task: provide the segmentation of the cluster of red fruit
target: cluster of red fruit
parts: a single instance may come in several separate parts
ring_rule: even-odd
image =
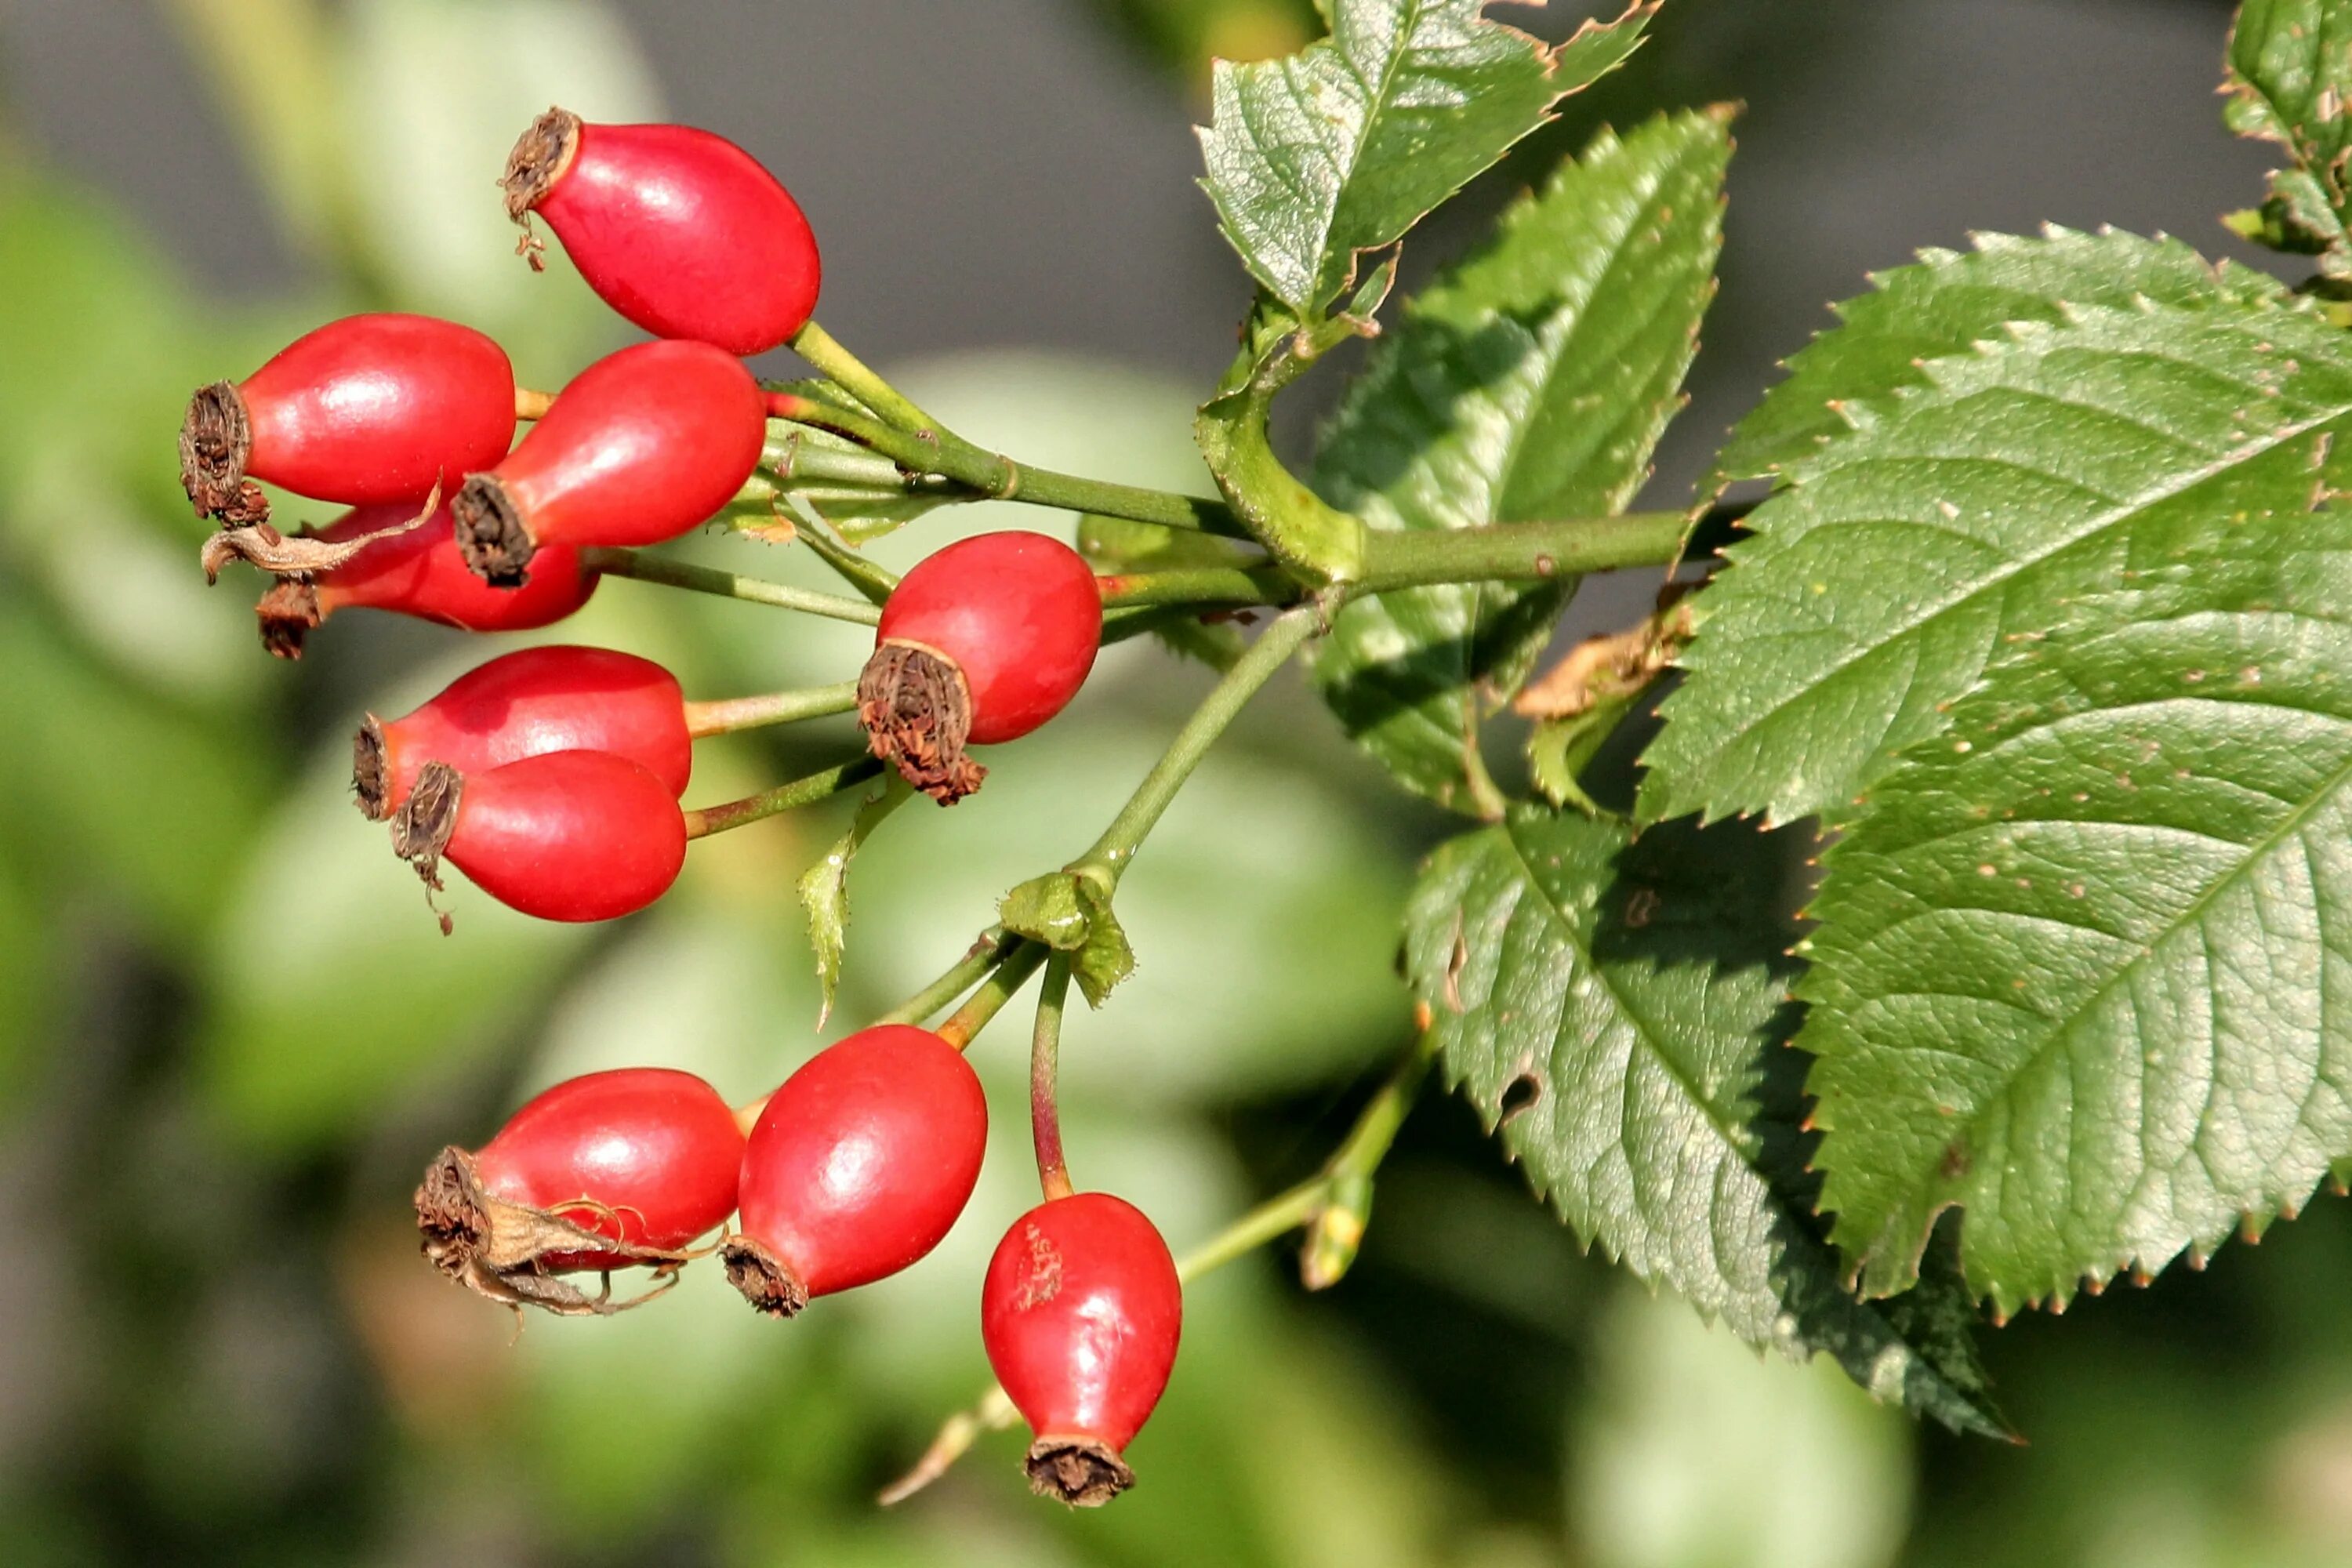
[[[391,313],[348,318],[300,338],[245,381],[200,389],[181,434],[183,477],[193,503],[220,522],[206,564],[243,557],[277,575],[260,607],[265,643],[286,658],[335,609],[375,606],[482,632],[543,626],[574,612],[596,588],[601,552],[667,542],[699,526],[733,499],[760,463],[770,420],[798,401],[761,388],[740,360],[793,341],[809,321],[820,282],[814,237],[784,186],[732,142],[686,127],[594,125],[556,109],[524,133],[503,181],[532,265],[541,265],[530,216],[543,216],[595,291],[656,340],[610,354],[551,397],[517,387],[508,356],[486,336],[453,322]],[[476,1152],[450,1147],[430,1167],[415,1201],[428,1258],[485,1296],[570,1314],[611,1311],[610,1270],[644,1266],[665,1286],[712,1231],[730,1281],[773,1316],[908,1267],[944,1237],[975,1187],[985,1142],[986,1105],[959,1039],[906,1025],[881,1025],[822,1051],[764,1100],[738,1113],[703,1079],[660,1068],[593,1074],[550,1089]],[[645,908],[677,876],[697,815],[681,810],[695,737],[719,728],[659,665],[615,650],[541,646],[490,660],[404,718],[364,724],[353,749],[359,804],[431,883],[444,857],[497,900],[542,919],[594,921]],[[1037,534],[998,532],[935,552],[890,591],[856,696],[872,752],[944,804],[979,785],[964,746],[1017,739],[1060,711],[1087,678],[1101,637],[1100,588],[1073,551]],[[1181,1290],[1165,1243],[1131,1205],[1064,1187],[1006,1234],[982,1289],[982,1336],[1002,1382],[1037,1435],[1029,1469],[1040,1489],[1076,1503],[1105,1501],[1131,1479],[1119,1454],[1158,1400],[1177,1349]],[[317,534],[278,532],[256,480],[356,509]],[[608,1275],[593,1298],[560,1277],[582,1270]]]

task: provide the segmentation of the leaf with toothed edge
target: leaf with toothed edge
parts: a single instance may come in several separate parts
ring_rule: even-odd
[[[1390,244],[1551,117],[1552,105],[1620,64],[1635,47],[1659,0],[1639,0],[1612,23],[1590,22],[1558,47],[1485,16],[1486,0],[1325,0],[1330,36],[1286,58],[1246,64],[1219,61],[1213,69],[1211,125],[1199,130],[1209,192],[1227,237],[1252,274],[1302,321],[1318,322],[1353,279],[1360,253]]]
[[[2231,31],[2224,86],[2226,123],[2241,135],[2286,147],[2295,165],[2271,174],[2272,195],[2253,227],[2233,224],[2241,232],[2283,250],[2319,256],[2322,272],[2339,279],[2352,275],[2352,247],[2347,247],[2346,226],[2352,206],[2352,116],[2346,112],[2352,95],[2352,6],[2340,0],[2244,0]]]
[[[2072,308],[2062,324],[2013,323],[1999,340],[1925,365],[1925,384],[1849,413],[1856,427],[1789,470],[1791,482],[1750,516],[1751,535],[1727,551],[1731,565],[1692,601],[1696,633],[1679,660],[1688,679],[1661,707],[1666,724],[1647,752],[1639,804],[1645,817],[1759,813],[1774,822],[1849,806],[1884,773],[1895,752],[1941,731],[1947,710],[2004,650],[2062,622],[2068,604],[2159,564],[2150,542],[2196,523],[2221,529],[2238,508],[2291,504],[2308,484],[2309,445],[2352,425],[2352,341],[2308,311],[2244,302],[2185,309],[2145,302],[2136,309]]]
[[[1646,479],[1655,443],[1682,402],[1681,387],[1714,287],[1731,110],[1723,108],[1657,117],[1621,140],[1605,131],[1543,189],[1507,211],[1493,244],[1448,272],[1402,311],[1323,437],[1315,474],[1320,491],[1378,530],[1432,530],[1619,511]],[[1448,586],[1396,591],[1348,603],[1311,658],[1314,681],[1350,734],[1407,787],[1466,814],[1495,818],[1505,805],[1475,748],[1476,729],[1496,700],[1526,679],[1573,583]]]
[[[2352,478],[2352,452],[2315,433],[2280,448],[2275,483],[2242,482],[2206,516],[2175,516],[2143,530],[2140,573],[2074,605],[2067,626],[2016,652],[1951,712],[1951,728],[1883,782],[1829,856],[1801,995],[1811,1005],[1800,1043],[1813,1051],[1823,1205],[1870,1293],[1903,1289],[1929,1226],[1956,1205],[1966,1278],[2005,1315],[2129,1270],[2145,1279],[2184,1253],[2200,1263],[2236,1228],[2253,1238],[2352,1160],[2352,513],[2326,504]]]
[[[821,989],[821,1005],[817,1023],[820,1029],[829,1016],[844,963],[849,912],[847,881],[851,860],[877,825],[911,796],[911,788],[894,775],[880,792],[861,802],[847,830],[796,882],[796,892],[806,917]]]
[[[1538,1191],[1579,1234],[1652,1283],[1667,1285],[1748,1342],[1802,1360],[1825,1352],[1874,1395],[1908,1405],[1958,1430],[2008,1436],[1965,1333],[1966,1300],[1942,1283],[1886,1307],[1857,1304],[1842,1286],[1840,1263],[1812,1222],[1795,1110],[1802,1058],[1783,1045],[1794,1013],[1784,1001],[1793,927],[1780,901],[1791,841],[1736,826],[1701,831],[1684,822],[1635,837],[1622,822],[1517,808],[1501,824],[1453,839],[1432,856],[1408,907],[1405,949],[1410,979],[1431,1017],[1447,1080],[1470,1099]]]
[[[2180,307],[2288,301],[2288,289],[2269,276],[2229,262],[2210,263],[2181,241],[2107,229],[2087,234],[2051,225],[2039,238],[1980,233],[1968,252],[1924,249],[1917,263],[1870,275],[1873,291],[1832,307],[1840,321],[1787,361],[1787,374],[1736,427],[1702,493],[1717,494],[1730,481],[1780,476],[1848,429],[1841,405],[1876,401],[1926,383],[1925,362],[1964,353],[2012,321],[2062,322],[2069,307],[2131,307],[2142,300]]]

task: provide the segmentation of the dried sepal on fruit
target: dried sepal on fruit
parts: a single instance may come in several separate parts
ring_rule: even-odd
[[[486,1298],[519,1309],[527,1305],[566,1316],[606,1315],[635,1306],[667,1289],[677,1268],[695,1256],[691,1252],[616,1243],[559,1213],[503,1201],[486,1192],[476,1173],[474,1157],[451,1145],[428,1167],[414,1198],[425,1257],[447,1276]],[[611,1267],[651,1266],[662,1278],[653,1289],[630,1298],[614,1300],[608,1276],[595,1296],[547,1270],[549,1258],[593,1251],[609,1253],[619,1260]],[[593,1215],[595,1212],[583,1199],[574,1210]]]

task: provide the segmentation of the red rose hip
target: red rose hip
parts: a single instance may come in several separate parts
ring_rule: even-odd
[[[646,907],[668,889],[682,867],[687,841],[683,815],[668,784],[638,762],[607,752],[575,750],[540,754],[467,774],[445,763],[427,763],[390,825],[394,851],[414,865],[429,889],[438,889],[437,863],[446,858],[488,895],[525,914],[551,921],[581,922],[614,919]]]
[[[577,750],[610,752],[637,762],[661,780],[674,798],[684,792],[691,769],[691,743],[684,700],[675,677],[656,663],[617,650],[549,645],[504,655],[471,670],[409,715],[386,722],[370,714],[353,741],[353,783],[361,810],[373,819],[383,820],[404,805],[424,766],[440,761],[465,775],[546,752]]]
[[[627,347],[591,365],[563,389],[524,439],[493,468],[467,479],[454,502],[457,538],[468,567],[496,586],[523,584],[535,552],[549,546],[621,546],[656,543],[689,531],[727,504],[756,467],[766,435],[766,400],[744,366],[724,352],[698,342],[659,342]]]
[[[1034,731],[1065,708],[1086,680],[1099,647],[1103,615],[1098,584],[1081,556],[1055,540],[1032,532],[1006,531],[966,539],[939,551],[915,566],[893,590],[882,611],[876,648],[858,682],[859,712],[874,754],[894,762],[909,783],[948,805],[978,789],[986,771],[965,755],[965,746],[1011,741]]]
[[[1018,1220],[996,1248],[983,1283],[982,1314],[983,1342],[995,1374],[1036,1436],[1025,1462],[1034,1490],[1076,1506],[1100,1506],[1134,1483],[1122,1452],[1153,1411],[1171,1374],[1181,1330],[1181,1286],[1170,1252],[1151,1221],[1125,1201],[1098,1192],[1050,1199]]]
[[[986,1144],[986,1105],[971,1065],[939,1035],[907,1025],[880,1025],[860,1031],[819,1053],[793,1074],[768,1100],[747,1141],[740,1180],[739,1229],[722,1249],[730,1279],[755,1308],[772,1316],[792,1316],[814,1298],[862,1285],[901,1270],[928,1254],[951,1228],[976,1184]]]
[[[416,518],[423,499],[362,506],[315,535],[334,543],[379,533],[351,559],[305,580],[282,579],[267,591],[257,608],[264,647],[279,658],[299,658],[309,633],[341,608],[381,609],[475,632],[525,630],[554,624],[580,609],[594,592],[599,577],[572,549],[556,546],[537,554],[529,583],[514,590],[493,588],[467,568],[454,538],[450,510],[446,504],[420,527],[388,532]]]
[[[724,1221],[734,1208],[743,1140],[731,1110],[709,1082],[683,1071],[647,1068],[598,1072],[558,1083],[525,1105],[478,1152],[449,1146],[428,1167],[415,1199],[425,1255],[452,1278],[497,1300],[574,1314],[611,1309],[551,1275],[645,1264],[673,1268],[685,1260],[681,1249]]]
[[[516,393],[510,363],[495,341],[458,323],[416,315],[381,312],[344,318],[299,338],[241,384],[215,383],[194,394],[179,438],[184,487],[200,514],[228,511],[248,476],[320,500],[361,505],[423,496],[437,485],[455,486],[465,473],[497,463],[507,452],[516,424]]]
[[[816,244],[805,216],[782,184],[742,148],[709,132],[676,125],[591,125],[559,107],[540,117],[518,142],[502,179],[509,213],[527,233],[520,247],[536,268],[541,265],[529,227],[531,213],[545,218],[590,286],[619,314],[658,337],[702,341],[740,356],[760,353],[785,342],[811,317],[822,273]]]

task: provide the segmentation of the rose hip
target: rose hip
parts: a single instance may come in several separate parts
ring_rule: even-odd
[[[683,865],[687,838],[683,816],[669,785],[638,762],[607,752],[574,750],[539,754],[467,774],[444,763],[427,763],[390,825],[394,849],[413,864],[430,889],[439,889],[438,862],[446,858],[488,895],[525,914],[551,921],[583,922],[615,918],[646,907],[669,888]]]
[[[467,479],[454,501],[457,539],[468,567],[497,586],[521,584],[536,551],[551,546],[621,546],[656,543],[689,531],[728,503],[755,468],[766,436],[764,395],[741,364],[724,352],[698,342],[659,342],[633,345],[596,362],[568,384],[509,456]]]
[[[425,1255],[454,1279],[497,1300],[569,1313],[611,1309],[550,1275],[646,1264],[673,1268],[685,1258],[680,1249],[723,1222],[734,1207],[743,1140],[731,1109],[711,1086],[693,1074],[647,1067],[593,1073],[558,1083],[526,1104],[478,1152],[449,1146],[429,1166],[415,1197]]]
[[[592,125],[562,109],[550,109],[519,139],[502,179],[510,215],[526,231],[520,248],[536,268],[541,265],[529,225],[532,212],[545,218],[592,289],[625,318],[659,337],[701,341],[741,356],[761,353],[785,342],[811,316],[820,289],[821,267],[814,237],[799,206],[780,182],[740,147],[709,132],[676,125]]]
[[[986,1142],[986,1106],[980,1084],[968,1062],[939,1035],[909,1026],[882,1024],[859,1032],[822,1051],[793,1074],[767,1102],[747,1141],[740,1181],[740,1230],[723,1247],[729,1277],[757,1310],[790,1317],[815,1297],[862,1285],[905,1268],[929,1252],[950,1229],[976,1185]]]
[[[908,782],[947,805],[977,789],[986,771],[965,755],[965,746],[1010,741],[1034,731],[1064,709],[1086,680],[1099,647],[1103,615],[1098,584],[1081,556],[1055,540],[1034,532],[1006,531],[976,536],[948,546],[918,563],[891,592],[877,629],[877,647],[859,679],[859,711],[874,754],[894,762]]]
[[[1134,1483],[1122,1452],[1150,1415],[1169,1380],[1181,1330],[1181,1286],[1168,1247],[1148,1218],[1125,1201],[1105,1194],[1083,1193],[1049,1200],[1017,1220],[994,1252],[982,1287],[983,1342],[997,1378],[1036,1435],[1025,1463],[1034,1490],[1076,1506],[1100,1506]]]
[[[631,759],[652,772],[676,798],[687,786],[693,759],[684,701],[677,679],[658,664],[624,652],[570,646],[521,648],[470,670],[412,713],[387,722],[369,714],[353,741],[353,780],[360,807],[372,819],[383,820],[405,803],[421,770],[438,761],[467,775],[538,754],[573,750],[608,752]]]
[[[423,496],[437,485],[455,486],[465,473],[497,463],[507,452],[516,423],[514,379],[508,357],[493,340],[458,323],[416,315],[380,312],[344,318],[297,339],[241,384],[215,383],[194,394],[179,438],[184,487],[199,512],[214,516],[232,509],[247,479],[262,479],[314,499],[361,505]]]

